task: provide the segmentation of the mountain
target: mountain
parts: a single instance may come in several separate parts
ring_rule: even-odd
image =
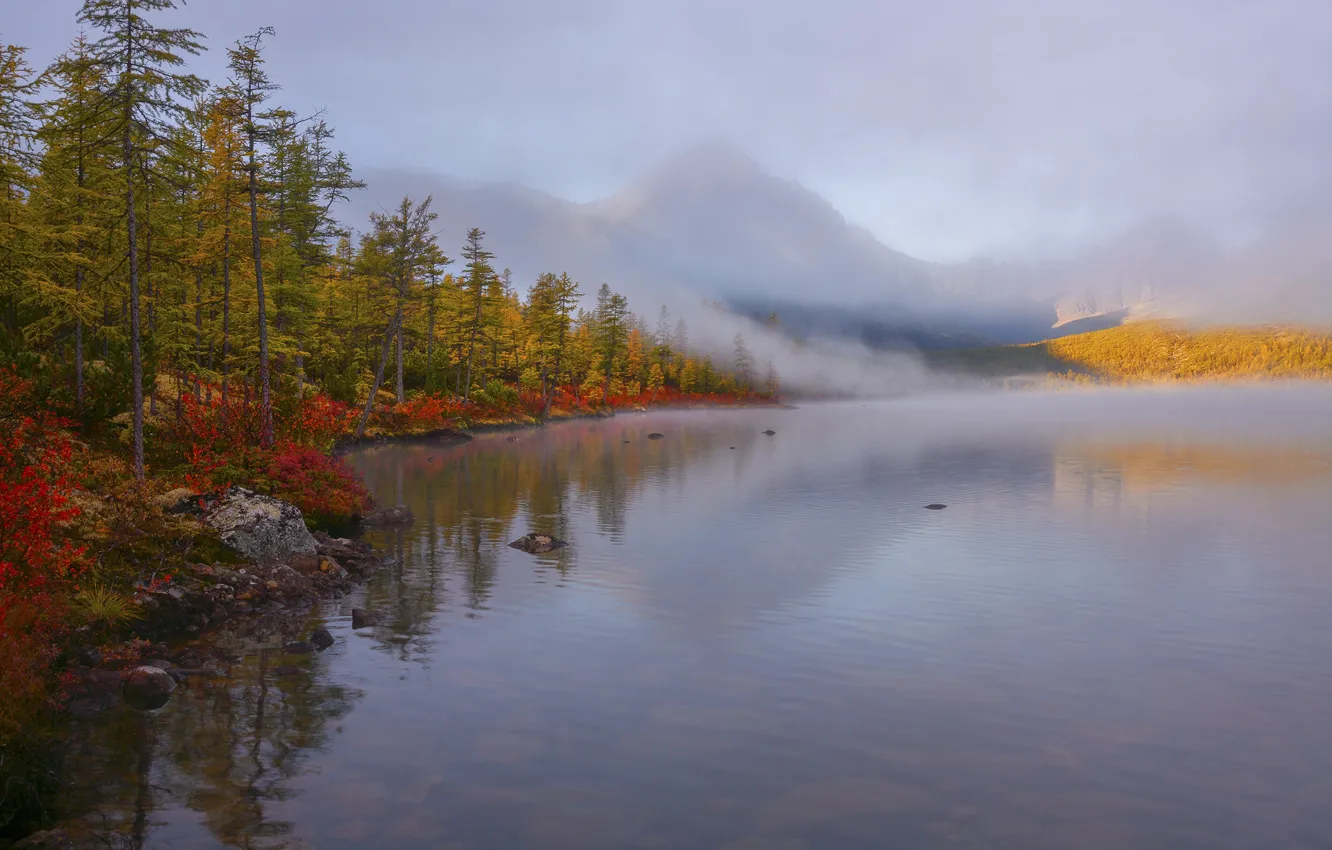
[[[386,207],[402,196],[432,194],[446,253],[474,225],[486,230],[488,246],[519,281],[531,281],[542,271],[567,271],[591,291],[604,279],[642,305],[709,297],[757,317],[778,311],[788,332],[852,336],[875,348],[948,346],[969,342],[1020,342],[1054,336],[1062,324],[1099,317],[1121,317],[1158,300],[1187,266],[1209,252],[1203,242],[1174,223],[1155,223],[1076,258],[1042,264],[977,262],[947,265],[926,262],[886,247],[865,229],[848,222],[826,199],[795,182],[774,177],[741,151],[722,144],[706,144],[682,152],[614,195],[591,203],[574,203],[512,183],[463,183],[428,173],[376,170],[365,173],[371,190],[355,200],[348,220],[363,221],[368,205]]]

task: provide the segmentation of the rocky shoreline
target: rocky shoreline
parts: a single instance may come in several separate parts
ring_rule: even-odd
[[[310,611],[319,600],[341,598],[390,561],[364,541],[308,531],[299,510],[284,502],[235,487],[215,496],[181,495],[174,504],[163,506],[167,511],[196,513],[243,561],[235,563],[193,563],[166,584],[142,591],[138,602],[143,615],[132,625],[132,651],[105,651],[94,644],[77,645],[67,652],[65,714],[84,720],[125,702],[137,708],[156,708],[165,703],[175,685],[190,679],[226,676],[228,657],[209,645],[208,636],[224,630],[248,631],[258,628],[264,619]],[[382,509],[361,519],[364,526],[402,525],[412,521],[411,512],[402,506]],[[327,633],[318,629],[299,643],[319,652],[328,647]]]

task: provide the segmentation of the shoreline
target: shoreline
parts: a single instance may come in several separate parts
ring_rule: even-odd
[[[329,453],[335,457],[345,457],[359,450],[383,445],[402,444],[424,444],[451,445],[463,443],[485,434],[539,430],[560,423],[614,418],[619,416],[648,414],[658,412],[700,410],[742,410],[766,408],[777,409],[796,409],[795,405],[778,401],[757,403],[713,404],[700,403],[655,405],[646,407],[627,407],[601,412],[552,417],[543,421],[521,421],[482,423],[464,428],[440,428],[417,434],[380,434],[355,438],[341,438],[335,441]]]
[[[361,538],[378,525],[358,517],[345,526],[347,537],[336,537],[323,530],[310,531],[316,542],[317,557],[304,563],[253,563],[237,555],[225,560],[190,564],[167,586],[143,592],[141,618],[120,629],[121,642],[88,632],[85,639],[72,641],[64,653],[66,673],[71,676],[65,704],[54,713],[60,719],[86,720],[119,704],[122,673],[145,662],[163,665],[180,682],[209,672],[190,663],[176,664],[183,652],[187,663],[202,652],[207,657],[207,643],[226,632],[249,632],[267,620],[305,615],[321,602],[342,597],[394,560]],[[382,435],[337,441],[329,451],[340,459],[362,450],[393,444],[460,445],[487,434],[538,430],[553,424],[673,411],[770,409],[795,409],[794,404],[772,403],[663,405],[557,417],[541,422],[487,422],[465,429],[437,429],[420,434]],[[141,644],[138,655],[127,658],[108,650],[136,642]]]

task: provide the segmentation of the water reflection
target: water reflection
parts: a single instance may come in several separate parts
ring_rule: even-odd
[[[336,723],[350,712],[361,693],[331,681],[326,668],[336,662],[336,654],[318,657],[285,655],[282,646],[304,632],[304,621],[273,620],[248,633],[219,635],[214,646],[231,659],[225,676],[192,679],[178,689],[167,709],[148,714],[122,709],[75,733],[71,773],[75,786],[69,806],[88,826],[128,833],[145,846],[219,846],[257,848],[292,846],[293,823],[274,813],[274,806],[293,795],[293,783],[335,736]]]
[[[95,734],[101,767],[88,784],[111,794],[98,806],[147,833],[146,846],[256,846],[299,838],[317,847],[821,848],[1324,847],[1332,836],[1332,732],[1324,718],[1332,697],[1331,571],[1332,439],[1324,427],[1332,396],[1297,394],[1116,395],[905,400],[888,405],[621,417],[454,445],[382,446],[353,459],[381,501],[409,504],[418,522],[379,538],[397,560],[354,596],[323,608],[338,644],[288,678],[273,675],[280,640],[235,639],[236,666],[226,686],[197,684],[154,717],[120,715]],[[572,545],[539,557],[506,546],[527,531],[554,532]],[[378,626],[353,632],[346,618],[354,604],[380,613]]]

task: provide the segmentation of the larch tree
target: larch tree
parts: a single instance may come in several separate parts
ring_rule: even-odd
[[[482,244],[485,234],[479,227],[468,231],[462,257],[467,261],[466,271],[461,283],[469,327],[466,360],[466,376],[462,392],[464,399],[469,398],[472,384],[473,366],[478,337],[481,333],[488,290],[493,285],[494,273],[489,263],[494,255],[483,248]]]
[[[734,364],[736,379],[741,390],[748,392],[751,385],[751,372],[753,364],[753,359],[741,333],[737,331],[733,339],[734,351]]]
[[[401,338],[405,312],[415,284],[447,259],[440,254],[431,226],[438,216],[430,209],[433,198],[429,197],[415,205],[409,197],[404,197],[393,214],[375,212],[371,214],[372,231],[364,241],[363,254],[367,255],[369,269],[381,278],[393,300],[394,309],[385,332],[381,352],[356,431],[356,438],[362,437],[373,408],[375,398],[383,381],[391,344],[398,340],[396,393],[400,403],[404,400],[402,371]]]
[[[85,400],[84,349],[86,323],[95,318],[96,305],[88,296],[86,278],[95,263],[93,245],[97,232],[111,228],[99,218],[111,176],[104,136],[110,129],[106,107],[99,97],[106,78],[92,58],[86,38],[80,35],[69,49],[47,70],[46,78],[55,97],[42,105],[43,123],[37,135],[44,148],[41,191],[50,225],[57,230],[56,244],[45,271],[34,279],[29,295],[45,303],[45,330],[52,332],[73,321],[73,367],[76,409],[82,412]]]
[[[258,201],[258,143],[264,131],[260,124],[262,117],[257,111],[278,86],[269,80],[263,66],[263,37],[275,35],[272,27],[265,27],[238,42],[228,50],[229,67],[233,75],[232,84],[240,100],[243,117],[243,128],[246,144],[246,166],[251,243],[257,304],[258,340],[258,376],[261,410],[261,444],[266,447],[273,444],[273,419],[270,380],[269,336]]]
[[[618,358],[623,351],[627,343],[629,311],[626,298],[621,294],[613,292],[607,283],[603,283],[598,292],[595,320],[597,335],[602,361],[602,370],[604,378],[603,403],[609,401],[611,385]]]
[[[184,112],[184,104],[202,92],[205,83],[197,76],[176,71],[186,63],[183,54],[198,55],[203,49],[200,35],[191,29],[156,27],[144,14],[175,9],[175,0],[86,0],[78,15],[78,21],[104,33],[93,45],[89,54],[108,78],[103,104],[113,112],[119,141],[126,229],[126,263],[128,283],[130,331],[133,465],[136,478],[144,479],[143,348],[140,308],[139,254],[135,194],[136,177],[143,153],[171,142],[169,121]]]
[[[30,188],[36,162],[33,149],[35,126],[35,115],[29,100],[35,81],[23,47],[0,44],[0,295],[4,295],[4,303],[0,305],[0,340],[16,350],[22,347],[22,325],[17,308],[22,289],[22,280],[30,265],[27,254],[31,247],[26,200]]]

